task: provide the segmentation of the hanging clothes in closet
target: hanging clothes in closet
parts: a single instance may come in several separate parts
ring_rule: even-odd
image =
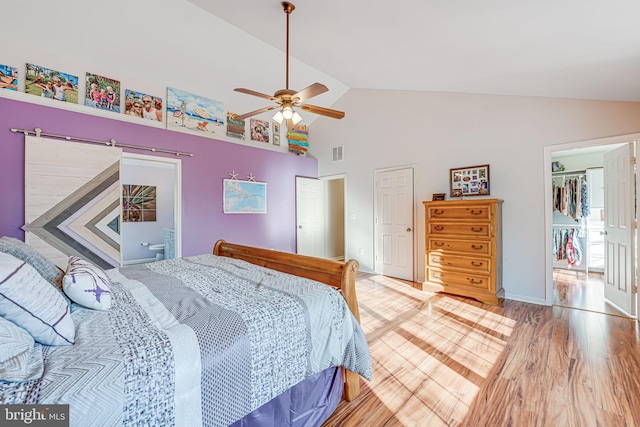
[[[582,263],[583,257],[583,249],[580,237],[584,237],[582,228],[573,228],[553,229],[553,254],[558,261],[566,260],[569,268],[578,266]]]
[[[588,196],[588,187],[586,177],[583,173],[578,175],[573,175],[557,176],[553,178],[552,197],[553,210],[577,220],[588,216],[590,212]]]

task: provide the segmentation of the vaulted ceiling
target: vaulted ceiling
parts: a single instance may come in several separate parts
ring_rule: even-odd
[[[402,0],[391,2],[364,0],[292,0],[296,8],[290,18],[290,55],[351,88],[459,92],[590,99],[640,101],[640,2],[635,0]],[[244,0],[233,2],[218,0],[188,0],[193,4],[277,49],[285,50],[285,15],[278,0]]]

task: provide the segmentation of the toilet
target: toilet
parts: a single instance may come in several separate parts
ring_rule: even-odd
[[[148,247],[149,250],[155,253],[155,260],[158,261],[164,260],[164,251],[165,245],[163,244],[150,244]]]

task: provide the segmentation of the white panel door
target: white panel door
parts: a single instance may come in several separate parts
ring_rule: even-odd
[[[604,155],[605,213],[605,223],[604,227],[605,239],[605,264],[604,268],[605,284],[605,299],[609,301],[630,315],[635,316],[634,292],[635,280],[635,228],[633,172],[633,144],[629,143]]]
[[[323,247],[322,230],[323,218],[324,182],[320,180],[300,177],[296,177],[296,206],[297,228],[297,254],[319,257],[323,257]]]
[[[375,241],[375,268],[377,273],[406,280],[414,280],[413,272],[414,268],[413,264],[414,256],[413,248],[414,236],[414,201],[413,168],[376,172]]]

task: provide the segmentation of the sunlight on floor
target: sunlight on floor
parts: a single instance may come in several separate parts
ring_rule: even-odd
[[[477,394],[484,379],[490,374],[506,345],[506,341],[513,331],[514,321],[490,311],[481,304],[474,305],[445,295],[437,295],[420,291],[401,281],[381,276],[371,276],[367,281],[361,281],[361,286],[367,286],[367,298],[360,301],[362,322],[369,344],[374,368],[371,388],[381,402],[393,412],[398,421],[407,426],[441,426],[460,425]],[[376,297],[375,287],[386,287],[385,315],[372,311],[366,300]],[[390,287],[398,297],[388,297]]]

